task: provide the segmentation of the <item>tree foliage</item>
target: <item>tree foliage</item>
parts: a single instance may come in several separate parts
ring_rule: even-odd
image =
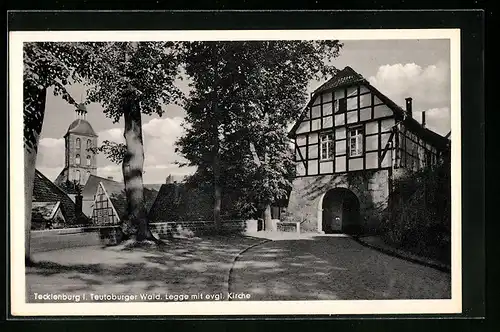
[[[107,159],[114,163],[119,164],[123,162],[126,152],[126,145],[122,143],[118,143],[108,140],[104,140],[101,145],[102,146],[96,147],[92,147],[87,150],[95,154],[103,153]]]
[[[183,96],[181,92],[173,83],[178,78],[179,54],[179,45],[172,42],[100,42],[98,43],[86,43],[85,46],[88,51],[82,58],[82,65],[79,69],[79,74],[86,78],[90,88],[87,97],[89,102],[98,102],[103,106],[105,115],[117,123],[124,114],[123,104],[125,95],[133,95],[137,100],[142,114],[150,115],[155,113],[161,116],[165,111],[161,106],[176,102]]]
[[[45,104],[45,93],[48,88],[53,88],[54,95],[60,96],[70,104],[76,105],[75,101],[65,87],[72,82],[80,81],[79,77],[76,73],[75,69],[80,63],[80,58],[84,51],[82,47],[75,43],[53,42],[29,42],[24,44],[23,51],[23,82],[24,92],[23,96],[24,104],[23,112],[24,122],[24,146],[28,149],[37,149],[36,140],[41,130],[43,120]]]
[[[188,159],[188,164],[198,166],[198,176],[208,181],[214,181],[214,161],[218,159],[220,166],[220,183],[226,191],[238,193],[240,198],[237,203],[245,210],[254,211],[287,195],[293,175],[292,155],[287,136],[286,128],[290,122],[297,118],[307,99],[307,87],[310,81],[336,72],[336,68],[328,63],[338,55],[341,45],[338,41],[240,41],[234,42],[194,42],[186,44],[185,60],[185,70],[192,80],[192,91],[186,103],[187,117],[186,134],[177,141],[178,150]]]

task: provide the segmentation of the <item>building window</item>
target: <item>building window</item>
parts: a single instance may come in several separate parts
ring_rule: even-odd
[[[80,138],[77,138],[76,141],[76,149],[80,149],[81,147],[81,142]]]
[[[76,173],[76,179],[77,183],[80,183],[81,181],[81,174],[79,170],[77,170]]]
[[[340,98],[339,100],[335,100],[334,105],[335,109],[335,113],[342,113],[347,111],[347,102],[346,98]]]
[[[80,156],[78,153],[75,158],[75,163],[76,165],[80,165],[81,161]]]
[[[320,139],[321,149],[321,160],[326,160],[333,159],[334,155],[334,147],[333,134],[332,132],[328,132],[321,135]]]
[[[356,128],[358,129],[351,129],[349,132],[349,156],[352,157],[358,156],[362,155],[363,151],[363,134],[361,128]]]
[[[89,154],[86,158],[86,164],[87,166],[91,166],[91,157]]]
[[[92,147],[92,143],[90,139],[88,139],[87,142],[87,149],[90,149]]]

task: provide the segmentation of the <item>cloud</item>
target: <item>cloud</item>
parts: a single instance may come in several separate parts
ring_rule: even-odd
[[[169,165],[177,161],[184,161],[184,159],[179,155],[175,153],[175,142],[183,133],[183,129],[181,125],[184,120],[180,117],[173,118],[164,118],[154,119],[143,125],[145,160],[145,166]]]
[[[436,64],[423,67],[415,63],[397,64],[388,64],[379,67],[376,75],[368,78],[369,82],[399,105],[404,105],[404,99],[407,97],[413,97],[414,110],[422,110],[436,108],[450,107],[450,79],[449,64],[445,62],[439,62]]]
[[[425,110],[426,116],[426,127],[431,130],[443,136],[445,136],[451,129],[450,110],[447,106],[442,108],[434,108]],[[422,119],[422,112],[415,112],[413,116],[420,124]]]
[[[111,129],[105,130],[98,133],[98,139],[101,143],[106,140],[118,143],[124,143],[123,130],[122,128],[113,128]]]
[[[46,168],[57,168],[60,172],[64,166],[65,159],[65,155],[64,138],[57,139],[53,138],[44,138],[40,139],[37,157],[37,165]]]

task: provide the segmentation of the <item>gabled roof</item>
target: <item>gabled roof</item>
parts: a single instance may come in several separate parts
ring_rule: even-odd
[[[126,198],[125,187],[123,183],[118,182],[108,179],[100,178],[104,180],[97,183],[98,186],[100,182],[101,183],[108,195],[110,200],[118,215],[120,219],[127,215],[127,202]],[[158,191],[146,188],[145,187],[143,191],[144,197],[144,202],[146,207],[146,211],[148,214],[158,194]],[[94,176],[98,179],[100,177]],[[97,185],[96,190],[97,192]]]
[[[33,202],[60,202],[61,210],[65,218],[67,223],[72,223],[76,222],[75,203],[70,199],[68,195],[46,177],[39,171],[35,169],[35,174],[33,192]]]
[[[314,94],[332,89],[335,89],[343,86],[352,85],[358,83],[366,81],[361,75],[355,72],[351,67],[347,66],[342,70],[340,71],[329,80],[323,84],[315,90]]]
[[[108,195],[110,200],[120,219],[127,215],[127,204],[124,184],[111,180],[106,182],[100,182],[103,186]]]
[[[360,84],[366,87],[392,110],[397,120],[403,121],[404,126],[423,138],[433,142],[438,148],[445,149],[448,147],[448,140],[444,137],[424,127],[412,117],[408,117],[406,111],[373,86],[359,74],[354,71],[351,67],[347,66],[333,77],[318,88],[312,93],[310,99],[304,108],[300,116],[288,134],[289,137],[294,137],[296,130],[306,115],[308,109],[319,94],[328,90]]]
[[[119,183],[119,182],[109,179],[91,174],[82,190],[82,195],[84,200],[87,199],[92,199],[96,192],[99,182],[102,182],[105,186],[108,184],[113,185],[113,183]]]

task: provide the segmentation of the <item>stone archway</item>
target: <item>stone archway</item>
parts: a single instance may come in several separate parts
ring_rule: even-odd
[[[361,227],[360,204],[358,197],[350,190],[346,188],[338,187],[329,190],[320,197],[318,209],[318,231],[321,233],[331,234],[332,233],[341,233],[354,234],[359,232]]]

